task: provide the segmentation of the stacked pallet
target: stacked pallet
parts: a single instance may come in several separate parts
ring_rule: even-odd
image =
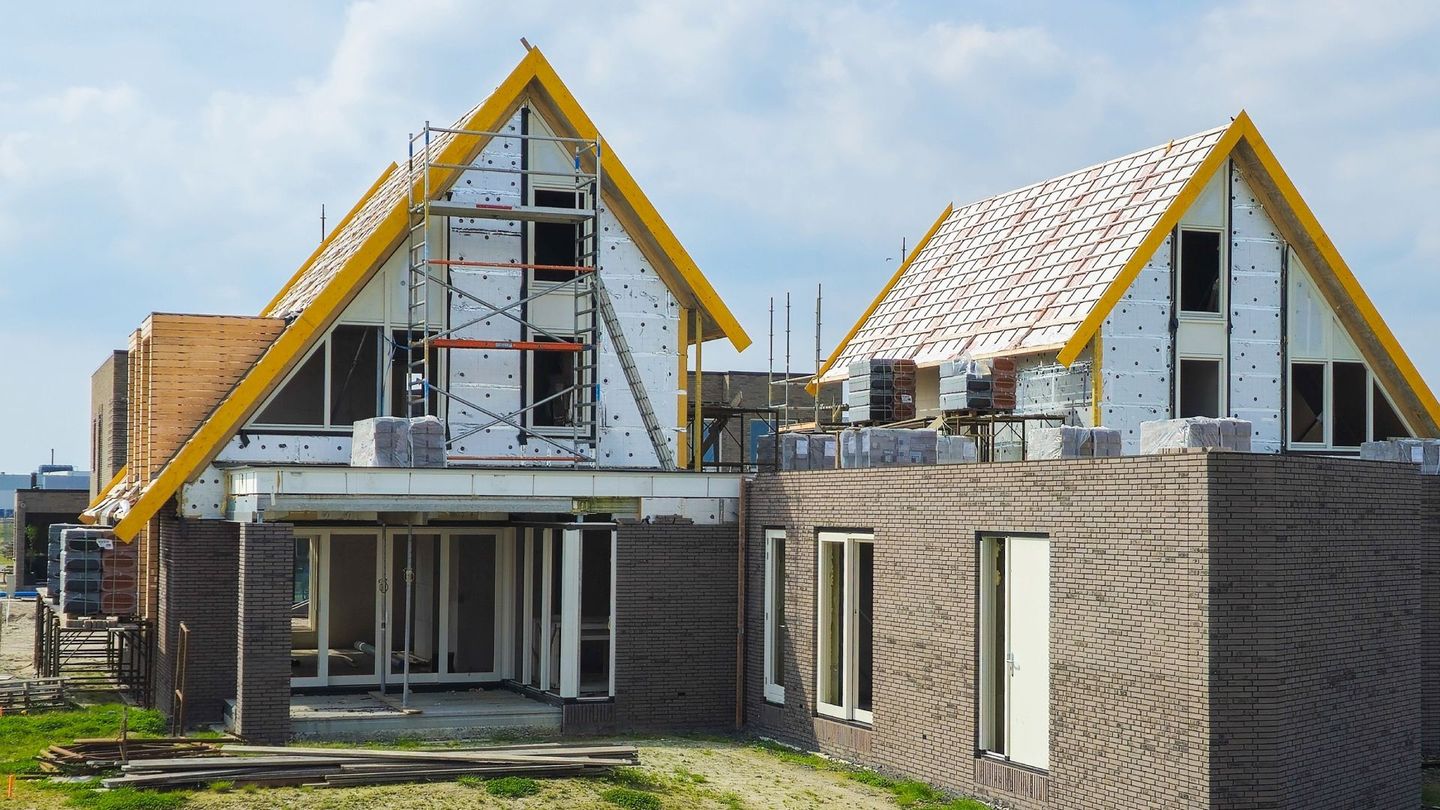
[[[48,593],[52,604],[58,604],[60,596],[61,558],[63,544],[62,537],[62,531],[69,529],[80,529],[87,528],[82,524],[55,523],[50,525],[48,529],[47,582]]]
[[[885,423],[904,421],[915,418],[917,367],[913,360],[877,358],[852,362],[848,368],[846,421],[852,423],[868,422]]]
[[[87,527],[65,529],[61,532],[59,602],[61,612],[74,616],[87,617],[101,614],[100,593],[102,576],[100,540],[109,536],[107,531]]]
[[[132,543],[117,542],[112,535],[99,539],[101,561],[100,606],[102,614],[109,616],[132,617],[138,614],[138,558],[136,546]]]
[[[511,775],[544,776],[591,775],[614,767],[638,764],[638,751],[634,747],[619,745],[581,745],[531,744],[438,750],[341,749],[226,745],[218,753],[174,758],[134,760],[123,765],[123,775],[102,780],[106,787],[176,788],[201,786],[216,781],[229,781],[241,785],[274,786],[322,786],[335,787],[448,780],[467,775],[495,777]]]

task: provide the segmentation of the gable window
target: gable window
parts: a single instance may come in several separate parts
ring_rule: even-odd
[[[817,711],[822,715],[869,724],[873,721],[873,535],[841,532],[820,532],[818,536],[818,565]]]
[[[785,659],[786,637],[785,598],[786,594],[785,543],[785,531],[772,529],[765,532],[764,633],[764,698],[769,701],[783,704],[785,699]]]
[[[1387,396],[1377,383],[1371,385],[1372,418],[1371,422],[1372,440],[1378,441],[1393,438],[1402,438],[1412,436],[1390,403]]]
[[[1221,232],[1209,230],[1181,229],[1180,234],[1179,279],[1180,311],[1190,313],[1221,313],[1222,284]]]
[[[1325,363],[1296,362],[1291,364],[1290,399],[1290,429],[1292,442],[1324,444],[1325,404]]]
[[[533,263],[538,265],[573,266],[579,264],[580,241],[582,235],[580,226],[572,223],[536,222],[533,226]],[[573,190],[535,189],[534,194],[534,204],[539,207],[577,209],[583,206],[583,195]],[[535,281],[558,282],[569,281],[575,277],[574,271],[538,268],[533,271]]]
[[[980,536],[978,554],[978,617],[977,628],[978,664],[978,749],[986,754],[1043,770],[1048,769],[1049,715],[1049,540],[1042,536]]]
[[[257,423],[277,425],[323,426],[325,422],[326,406],[327,342],[322,342],[272,397],[256,418]]]
[[[386,353],[398,354],[403,365],[404,350],[391,351],[384,340],[382,326],[341,324],[334,327],[261,409],[253,421],[255,425],[281,427],[312,427],[348,429],[357,421],[380,415],[386,391],[381,371],[387,364]]]
[[[529,412],[529,423],[535,427],[570,427],[574,420],[577,366],[581,351],[540,350],[528,352],[530,365],[530,402],[534,404]],[[577,339],[559,340],[538,336],[536,342],[577,344]]]
[[[1221,416],[1221,364],[1220,360],[1200,359],[1180,359],[1178,414],[1180,418],[1195,417],[1208,417],[1217,418]]]

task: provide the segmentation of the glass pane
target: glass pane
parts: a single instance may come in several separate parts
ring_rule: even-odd
[[[328,624],[329,646],[329,676],[376,675],[375,663],[377,635],[376,630],[376,589],[377,581],[376,550],[377,536],[363,534],[337,535],[331,537],[329,570],[331,582]]]
[[[1220,235],[1217,231],[1181,231],[1181,272],[1180,279],[1181,311],[1220,313]]]
[[[350,426],[356,421],[372,418],[378,414],[380,376],[379,371],[379,327],[344,325],[335,328],[331,336],[331,364],[330,387],[331,411],[330,424],[334,426]]]
[[[1292,442],[1324,443],[1324,364],[1314,363],[1292,363],[1291,370],[1290,421]]]
[[[863,711],[872,711],[873,661],[873,543],[859,542],[854,545],[858,556],[857,589],[856,600],[857,604],[856,639],[858,662],[856,708]]]
[[[322,343],[255,419],[256,423],[278,425],[322,425],[324,420],[325,349]]]
[[[820,585],[821,596],[820,621],[820,702],[841,706],[843,700],[842,693],[843,659],[842,643],[843,631],[843,559],[844,543],[821,542]]]
[[[293,565],[293,589],[291,615],[292,652],[291,657],[292,677],[318,677],[319,648],[318,629],[315,619],[318,605],[314,598],[319,596],[318,573],[315,569],[313,547],[319,540],[304,537],[295,539]]]
[[[1373,398],[1372,433],[1374,440],[1381,441],[1392,438],[1405,438],[1411,435],[1387,399],[1379,385],[1375,384],[1373,388]]]
[[[495,588],[496,544],[494,535],[460,535],[451,539],[450,585],[451,595],[449,635],[450,639],[450,671],[458,673],[486,673],[495,671]]]
[[[534,242],[534,263],[539,265],[576,266],[581,231],[578,225],[566,223],[537,222],[533,224]],[[566,191],[537,189],[534,194],[536,206],[576,209],[580,207],[580,195],[573,191]],[[534,278],[538,281],[562,282],[575,279],[574,271],[548,269],[535,269]]]
[[[391,672],[398,675],[404,672],[405,654],[408,646],[411,673],[430,673],[438,671],[439,539],[437,535],[413,535],[413,578],[407,576],[407,559],[410,555],[406,535],[396,535],[392,546],[390,599],[392,636],[390,640],[391,658]],[[407,638],[407,598],[410,603],[409,634]]]
[[[1180,381],[1179,414],[1180,418],[1197,417],[1207,417],[1218,418],[1220,414],[1220,362],[1215,360],[1181,359],[1180,364]]]
[[[543,554],[545,535],[543,530],[535,530],[531,544],[532,565],[529,589],[529,597],[531,605],[531,616],[530,647],[529,653],[531,674],[529,685],[538,689],[540,681],[541,661],[540,653],[544,642],[543,629]]]
[[[581,625],[580,650],[580,695],[609,695],[611,576],[611,534],[609,530],[584,531],[582,538]]]
[[[772,618],[773,626],[771,635],[773,671],[773,682],[782,688],[785,684],[785,662],[784,651],[786,647],[785,586],[785,541],[782,537],[773,540],[773,555]]]
[[[1366,410],[1368,374],[1364,363],[1348,362],[1334,362],[1332,369],[1332,444],[1337,447],[1358,447],[1366,440]]]

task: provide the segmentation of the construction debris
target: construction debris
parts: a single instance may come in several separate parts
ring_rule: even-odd
[[[587,775],[603,772],[614,767],[638,764],[638,749],[628,745],[564,745],[551,743],[429,750],[349,749],[225,745],[219,750],[161,758],[132,758],[122,764],[109,757],[110,768],[119,763],[124,775],[102,780],[106,787],[182,788],[205,785],[220,779],[241,785],[274,786],[324,786],[333,787],[448,780],[465,775],[505,776],[522,774],[530,776]]]
[[[91,774],[116,768],[137,760],[172,760],[214,754],[219,748],[212,742],[185,738],[89,738],[79,739],[66,746],[52,745],[38,756],[41,770],[46,773]]]
[[[0,712],[12,711],[29,712],[58,708],[68,705],[65,693],[65,679],[57,677],[44,677],[7,680],[0,680]]]

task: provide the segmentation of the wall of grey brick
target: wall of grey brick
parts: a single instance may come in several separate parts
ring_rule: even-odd
[[[1440,476],[1422,476],[1422,490],[1425,539],[1421,560],[1422,572],[1422,731],[1421,740],[1422,756],[1428,760],[1440,759]]]
[[[90,495],[92,499],[107,484],[125,463],[128,422],[128,351],[115,349],[91,376],[91,476]]]
[[[188,627],[185,684],[185,719],[187,726],[216,723],[222,719],[225,700],[235,697],[237,670],[236,630],[239,523],[182,519],[163,513],[159,520],[159,571],[155,674],[157,707],[170,716],[174,708],[172,700],[180,623]]]
[[[1211,505],[1212,806],[1230,808],[1413,807],[1420,790],[1421,552],[1422,479],[1411,466],[1351,460],[1216,454],[1211,457],[1213,479]]]
[[[727,729],[733,727],[736,691],[737,525],[698,525],[683,521],[646,523],[622,522],[617,530],[616,605],[616,691],[614,724],[621,729]]]
[[[759,477],[747,505],[747,717],[751,730],[1018,807],[1094,808],[1303,806],[1252,793],[1242,800],[1239,751],[1244,748],[1290,788],[1327,765],[1351,779],[1344,796],[1370,790],[1415,798],[1416,755],[1402,741],[1419,735],[1415,720],[1377,738],[1361,719],[1419,713],[1419,696],[1408,684],[1418,676],[1418,521],[1397,525],[1418,512],[1416,477],[1406,468],[1378,469],[1360,462],[1218,453],[928,468],[784,473]],[[1045,802],[977,783],[975,763],[975,535],[1005,531],[1042,532],[1051,538],[1051,760]],[[835,734],[833,726],[814,717],[815,534],[826,527],[873,528],[875,536],[875,724],[869,734]],[[789,647],[786,652],[786,704],[770,707],[763,700],[763,529],[787,530]],[[1291,547],[1264,538],[1297,536],[1314,492],[1324,493],[1326,529]],[[1336,557],[1334,546],[1343,535],[1373,538],[1377,530],[1392,535],[1377,548]],[[1400,581],[1396,592],[1361,597],[1350,590],[1366,577]],[[1272,656],[1281,640],[1298,631],[1305,654],[1292,665]],[[1398,668],[1375,689],[1365,687],[1383,660]],[[1373,742],[1394,759],[1371,777]],[[1307,725],[1341,736],[1327,741],[1300,740]],[[1211,645],[1212,599],[1223,638]],[[1403,519],[1372,526],[1375,515],[1388,511]],[[1353,616],[1338,607],[1352,597],[1361,599]],[[1375,649],[1346,647],[1365,637]],[[1224,562],[1220,577],[1211,575],[1217,556]],[[1394,776],[1408,768],[1410,789]],[[1332,661],[1348,651],[1355,663]],[[1284,608],[1298,598],[1304,610]]]
[[[290,737],[290,609],[293,597],[293,530],[289,523],[243,523],[239,525],[237,632],[235,642],[238,659],[235,713],[235,733],[254,743],[278,745]]]

